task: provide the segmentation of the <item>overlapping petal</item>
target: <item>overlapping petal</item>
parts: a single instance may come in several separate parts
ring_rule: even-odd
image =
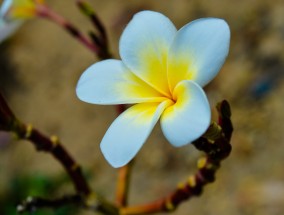
[[[89,103],[98,104],[117,104],[149,102],[159,102],[164,100],[161,94],[151,87],[128,70],[121,61],[110,59],[112,60],[107,60],[96,63],[87,69],[81,76],[77,85],[76,91],[77,95],[81,100]]]
[[[228,54],[229,49],[230,33],[229,27],[224,20],[215,18],[204,18],[193,21],[179,30],[170,48],[168,66],[168,75],[171,91],[181,80],[193,80],[201,86],[205,85],[214,78],[219,71],[225,60]]]
[[[145,142],[158,120],[165,108],[171,104],[170,99],[161,103],[149,103],[137,104],[129,108],[116,119],[109,128],[104,137],[101,143],[101,149],[107,161],[114,167],[120,167],[126,164],[134,157]]]
[[[171,43],[176,33],[176,28],[169,19],[160,13],[149,11],[144,11],[136,14],[127,26],[122,35],[120,40],[119,49],[122,60],[131,71],[139,77],[165,95],[169,95],[168,82],[166,72],[168,51]]]
[[[176,103],[165,110],[161,117],[161,127],[164,134],[167,139],[172,145],[177,147],[185,145],[193,141],[202,135],[207,129],[210,123],[211,113],[209,104],[206,96],[204,92],[201,87],[192,81],[181,81],[176,87],[173,93],[174,99],[176,99]]]

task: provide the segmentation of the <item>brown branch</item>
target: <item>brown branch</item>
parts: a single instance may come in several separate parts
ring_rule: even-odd
[[[39,151],[43,151],[51,154],[64,168],[72,181],[74,186],[76,190],[76,195],[83,199],[76,204],[82,204],[86,207],[95,211],[99,211],[105,214],[113,215],[117,215],[118,213],[117,207],[104,200],[104,199],[92,192],[82,172],[79,164],[75,161],[64,147],[56,136],[53,136],[50,138],[41,133],[39,130],[35,129],[30,125],[26,125],[16,118],[0,91],[0,113],[1,125],[0,129],[5,128],[5,131],[9,131],[15,133],[20,139],[24,139],[30,141],[35,147]],[[40,198],[35,198],[36,200],[40,199],[41,201],[31,201],[26,208],[32,207],[34,202],[35,203],[34,207],[39,207],[39,202],[43,205],[47,206],[48,200],[44,201]],[[54,204],[59,206],[59,202],[63,203],[65,201],[59,201],[55,200],[49,200],[50,204],[52,201]],[[22,207],[23,210],[26,207]]]
[[[14,115],[11,110],[7,104],[7,103],[4,97],[0,91],[0,111],[2,116],[3,114],[6,118],[7,116],[13,118],[14,118]]]
[[[35,147],[38,151],[42,151],[50,153],[54,158],[60,162],[67,172],[73,182],[73,183],[78,194],[81,194],[86,196],[92,193],[86,180],[82,173],[80,165],[76,162],[62,145],[57,137],[53,136],[49,138],[36,129],[35,129],[30,125],[26,125],[18,121],[13,129],[19,137],[19,138],[29,140]]]
[[[104,44],[104,45],[99,46],[98,44],[94,43],[88,38],[83,34],[81,32],[77,27],[55,12],[50,8],[44,4],[37,4],[36,7],[37,14],[38,16],[46,19],[49,20],[58,25],[64,29],[72,36],[76,39],[88,49],[94,53],[101,59],[105,59],[110,58],[110,56],[106,40]]]
[[[9,131],[11,126],[15,119],[15,117],[14,115],[7,104],[4,97],[0,91],[0,130],[7,131]]]
[[[221,101],[223,102],[218,103],[216,107],[219,115],[218,124],[221,126],[225,136],[226,137],[228,141],[230,141],[232,134],[233,130],[233,126],[230,117],[231,119],[231,111],[230,104],[225,100]]]

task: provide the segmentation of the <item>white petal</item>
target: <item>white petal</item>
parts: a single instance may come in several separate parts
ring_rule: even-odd
[[[193,80],[201,86],[205,85],[214,78],[222,66],[229,52],[230,34],[230,30],[228,25],[224,20],[215,18],[204,18],[193,21],[179,30],[171,46],[169,55],[168,74],[171,90],[182,80]]]
[[[114,60],[110,59],[96,63],[90,67],[83,73],[78,82],[76,90],[77,95],[81,100],[89,103],[98,104],[122,104],[129,103],[152,102],[158,102],[164,100],[159,93],[137,77],[126,68],[122,62],[118,60]]]
[[[0,10],[0,15],[1,17],[5,17],[8,12],[10,9],[13,3],[13,0],[4,0],[2,3]]]
[[[201,87],[192,81],[181,81],[177,86],[174,91],[174,98],[176,99],[176,103],[165,110],[161,117],[161,127],[164,134],[167,139],[172,145],[177,147],[185,145],[195,140],[201,136],[207,129],[210,123],[211,113],[209,104],[206,96],[204,92]]]
[[[15,21],[7,22],[0,18],[0,43],[9,37],[18,29],[22,22],[20,21]]]
[[[137,104],[131,107],[121,114],[112,124],[106,133],[101,143],[101,149],[107,161],[114,167],[120,167],[125,165],[134,157],[145,142],[150,134],[153,128],[157,122],[160,116],[163,111],[170,103],[169,101],[165,101],[161,103],[147,103]]]
[[[120,39],[119,49],[122,60],[131,71],[146,82],[165,95],[169,95],[168,83],[166,74],[167,72],[167,56],[170,45],[176,33],[176,28],[169,19],[160,13],[149,11],[142,11],[144,12],[137,13],[126,27]]]

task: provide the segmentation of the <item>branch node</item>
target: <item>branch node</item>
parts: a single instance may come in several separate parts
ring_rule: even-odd
[[[196,179],[194,175],[191,175],[188,180],[188,185],[192,188],[194,188],[196,185]]]
[[[214,143],[215,140],[221,137],[222,133],[222,127],[215,122],[212,122],[209,127],[205,133],[205,134],[201,135],[206,138],[207,138],[210,143]]]
[[[97,195],[93,192],[91,192],[87,197],[86,195],[85,202],[85,206],[88,208],[92,208],[90,209],[96,210],[98,207]]]
[[[184,190],[186,186],[184,183],[180,182],[177,186],[177,189],[180,190]]]
[[[50,137],[50,138],[52,145],[52,149],[51,150],[55,149],[58,145],[59,144],[59,140],[58,136],[54,135]]]
[[[24,137],[26,139],[30,138],[31,135],[33,131],[33,127],[32,124],[27,124],[26,127],[26,131]]]
[[[75,163],[71,166],[71,170],[75,172],[76,170],[80,169],[80,166],[76,163]]]
[[[197,163],[197,165],[198,169],[202,169],[206,167],[207,162],[207,158],[205,157],[203,157],[199,159]]]
[[[167,199],[165,203],[165,207],[167,211],[174,211],[176,208],[174,204],[172,202],[170,198],[168,199]]]

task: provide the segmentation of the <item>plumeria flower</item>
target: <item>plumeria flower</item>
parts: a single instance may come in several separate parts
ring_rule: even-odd
[[[207,18],[199,19],[187,24],[178,31],[169,19],[160,13],[149,11],[144,11],[136,14],[127,26],[120,39],[119,48],[120,55],[122,60],[109,59],[96,63],[87,69],[81,76],[77,86],[76,93],[81,100],[90,103],[103,105],[126,104],[135,104],[119,115],[109,128],[101,142],[101,149],[107,161],[114,167],[120,167],[126,164],[134,157],[145,142],[159,119],[162,131],[168,141],[175,147],[183,146],[199,138],[208,129],[211,119],[211,112],[207,98],[202,88],[216,76],[224,62],[229,50],[230,32],[229,27],[224,20],[215,18]]]
[[[31,18],[35,16],[36,16],[37,12],[36,7],[38,4],[43,4],[44,2],[44,0],[4,0],[2,4],[1,10],[0,12],[1,16],[5,18],[6,20],[23,19]]]
[[[4,41],[4,40],[12,35],[19,27],[23,22],[25,19],[33,17],[36,15],[36,4],[43,4],[44,0],[4,0],[1,6],[0,11],[0,42]]]

